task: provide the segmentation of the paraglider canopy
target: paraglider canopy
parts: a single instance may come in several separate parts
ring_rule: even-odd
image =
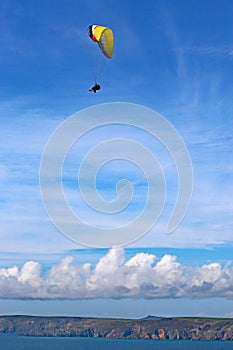
[[[114,46],[114,38],[112,30],[110,28],[98,25],[90,25],[88,28],[88,34],[91,39],[95,42],[97,42],[103,54],[108,58],[112,58]]]

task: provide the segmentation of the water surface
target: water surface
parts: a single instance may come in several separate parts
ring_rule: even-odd
[[[159,350],[233,350],[233,341],[200,341],[178,340],[163,341],[155,340],[145,340],[123,339],[90,338],[66,337],[25,337],[9,335],[0,335],[0,349],[9,350],[83,350]]]

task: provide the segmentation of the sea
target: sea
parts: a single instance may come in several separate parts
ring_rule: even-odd
[[[3,350],[140,350],[207,350],[233,350],[233,341],[200,341],[178,340],[146,340],[124,339],[89,338],[69,337],[28,337],[9,335],[0,335],[0,349]]]

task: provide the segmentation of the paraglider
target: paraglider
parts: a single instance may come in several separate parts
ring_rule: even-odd
[[[90,25],[88,28],[88,34],[92,41],[93,41],[99,44],[98,45],[101,51],[106,58],[111,59],[113,54],[114,44],[114,37],[113,33],[111,29],[107,27],[98,25]],[[97,76],[95,82],[94,86],[89,89],[89,91],[93,91],[94,93],[101,88],[99,84],[97,82]]]
[[[89,91],[93,91],[95,94],[98,89],[99,91],[101,87],[100,86],[98,83],[94,83],[96,84],[90,88]]]

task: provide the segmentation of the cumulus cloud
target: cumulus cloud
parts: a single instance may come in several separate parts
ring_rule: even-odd
[[[31,261],[26,262],[21,268],[15,266],[0,269],[0,298],[9,298],[23,299],[27,298],[38,299],[56,299],[60,298],[67,299],[110,298],[148,298],[197,297],[201,298],[210,297],[233,297],[233,268],[230,262],[224,266],[217,262],[214,262],[196,267],[186,266],[178,262],[176,256],[166,254],[159,260],[155,255],[146,253],[138,253],[128,260],[125,260],[124,248],[112,248],[105,256],[101,257],[94,267],[88,263],[81,265],[76,265],[73,261],[73,257],[66,257],[58,264],[51,267],[49,271],[44,272],[41,265],[37,262]]]

